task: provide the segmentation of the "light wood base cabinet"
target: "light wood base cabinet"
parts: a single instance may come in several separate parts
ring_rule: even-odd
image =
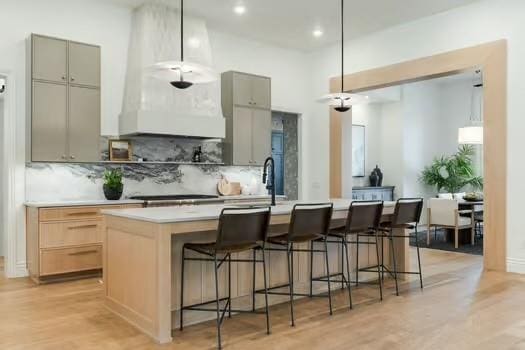
[[[104,224],[101,209],[111,209],[141,207],[140,203],[123,205],[88,206],[45,208],[27,207],[27,265],[30,276],[36,283],[74,278],[84,276],[88,272],[99,274],[102,268],[102,261]]]

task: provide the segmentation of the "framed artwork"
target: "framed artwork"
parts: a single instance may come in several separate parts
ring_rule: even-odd
[[[110,161],[132,161],[132,149],[131,144],[129,140],[109,140],[109,153]]]
[[[352,177],[365,177],[365,125],[352,125]]]

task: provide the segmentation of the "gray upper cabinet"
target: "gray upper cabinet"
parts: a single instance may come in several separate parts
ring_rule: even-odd
[[[226,119],[226,138],[223,144],[223,156],[226,164],[237,165],[262,166],[266,158],[271,155],[271,78],[230,71],[223,73],[221,81],[222,89],[222,105],[223,113]]]
[[[67,41],[58,39],[34,35],[32,37],[32,75],[33,79],[66,83],[67,79]]]
[[[31,127],[27,140],[28,160],[35,161],[92,162],[100,160],[99,146],[100,130],[100,48],[96,46],[37,35],[32,35],[28,42],[28,48],[32,51],[27,55],[31,60],[28,65],[30,69],[28,76],[30,89],[28,93],[28,100],[30,104],[28,116],[28,123]]]
[[[67,85],[33,81],[32,144],[32,160],[37,161],[65,161],[67,152]]]
[[[97,89],[71,86],[69,92],[69,123],[68,128],[69,150],[69,159],[75,161],[94,162],[100,160],[99,147],[100,125],[100,91]]]
[[[96,46],[78,43],[76,42],[69,42],[69,82],[72,84],[96,87],[100,87],[100,48]]]
[[[231,74],[232,86],[234,92],[233,97],[233,101],[235,105],[254,107],[266,109],[270,109],[271,105],[270,89],[271,82],[270,78],[254,75],[236,72],[227,72]]]

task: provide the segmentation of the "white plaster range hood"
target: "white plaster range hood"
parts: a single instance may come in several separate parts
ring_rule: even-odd
[[[160,62],[171,61],[180,57],[180,19],[178,9],[161,0],[155,0],[146,3],[134,10],[128,58],[128,62],[123,107],[119,122],[120,135],[154,134],[183,136],[201,138],[225,138],[225,120],[222,114],[220,95],[220,77],[211,83],[195,85],[185,90],[177,89],[170,85],[169,79],[161,79],[151,73],[151,67]],[[185,15],[184,22],[184,42],[185,61],[212,67],[211,49],[205,22]]]

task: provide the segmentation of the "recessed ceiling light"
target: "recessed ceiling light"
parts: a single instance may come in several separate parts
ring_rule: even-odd
[[[315,29],[312,33],[313,36],[317,38],[321,37],[323,35],[323,31],[320,29]]]
[[[233,9],[234,12],[238,15],[243,15],[246,11],[246,10],[245,6],[241,5],[236,5]]]

